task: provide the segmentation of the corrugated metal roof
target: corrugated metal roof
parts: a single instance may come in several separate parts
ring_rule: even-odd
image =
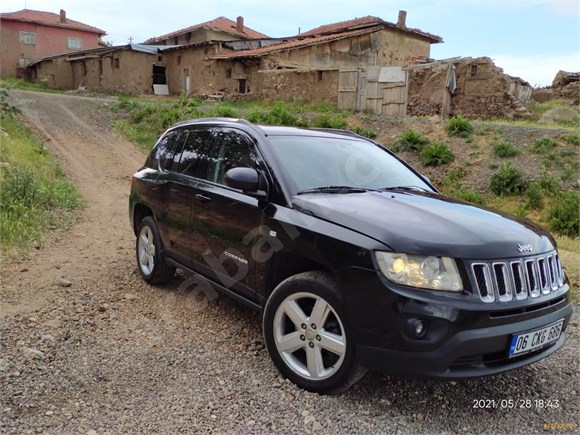
[[[313,36],[302,38],[298,38],[277,44],[259,48],[247,50],[243,50],[222,55],[212,57],[212,59],[229,59],[236,58],[259,57],[273,52],[291,49],[295,49],[317,44],[349,38],[375,32],[381,30],[381,26],[375,26],[375,27],[329,35],[321,36]]]
[[[16,12],[0,13],[0,20],[7,20],[33,23],[47,26],[67,28],[81,30],[97,34],[101,36],[107,34],[104,30],[84,24],[80,22],[66,18],[66,22],[62,23],[60,15],[55,13],[40,11],[25,9]]]
[[[397,29],[403,32],[411,33],[428,39],[432,43],[440,43],[444,40],[439,36],[430,33],[424,32],[418,29],[398,26],[396,24],[385,21],[380,18],[372,16],[363,17],[321,26],[311,30],[302,33],[298,36],[310,36],[332,34],[373,26],[380,25]]]
[[[158,42],[203,28],[207,28],[213,30],[225,32],[241,38],[255,38],[253,39],[269,38],[268,36],[258,32],[244,25],[244,32],[237,32],[237,23],[224,17],[219,17],[213,20],[198,24],[163,35],[146,40],[145,43],[148,44]]]

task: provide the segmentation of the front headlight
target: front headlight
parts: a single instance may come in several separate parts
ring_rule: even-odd
[[[379,252],[375,252],[376,259],[380,269],[387,279],[395,283],[401,284],[414,287],[434,290],[460,292],[463,290],[462,281],[455,260],[449,257],[419,256],[397,253]]]

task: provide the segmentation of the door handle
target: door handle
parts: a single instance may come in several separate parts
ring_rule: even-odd
[[[204,203],[211,201],[211,198],[208,196],[201,194],[195,194],[195,199],[196,199]]]

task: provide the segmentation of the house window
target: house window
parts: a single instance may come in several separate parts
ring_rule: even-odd
[[[163,61],[163,57],[160,55],[158,55],[157,58],[158,62],[162,62]]]
[[[227,68],[225,71],[225,77],[227,78],[231,78],[232,76],[232,70],[231,68]]]
[[[21,68],[25,68],[31,63],[31,59],[29,58],[20,58],[19,61],[19,67]]]
[[[317,81],[322,81],[323,79],[323,71],[317,71]]]
[[[180,54],[178,57],[177,55],[177,65],[180,65],[181,63],[181,58],[182,58]]]
[[[239,79],[238,82],[238,93],[243,94],[245,94],[247,91],[247,83],[246,79]]]
[[[477,75],[478,65],[474,64],[470,65],[470,76],[472,77],[476,77]]]
[[[82,47],[82,43],[81,39],[75,38],[68,38],[68,49],[75,50],[80,50]]]
[[[173,37],[173,44],[176,45],[178,44],[178,37]]]
[[[35,45],[36,43],[36,33],[29,32],[25,32],[21,31],[20,34],[20,42],[24,44]]]
[[[113,66],[115,69],[119,69],[120,67],[120,62],[119,58],[114,58],[113,61]]]

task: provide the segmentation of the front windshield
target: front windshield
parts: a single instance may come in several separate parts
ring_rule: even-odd
[[[433,191],[423,180],[387,152],[374,144],[353,138],[320,137],[312,136],[269,136],[270,141],[277,156],[290,177],[295,184],[298,192],[315,188],[333,186],[345,186],[366,189],[380,189],[407,186],[420,188],[429,191]]]

